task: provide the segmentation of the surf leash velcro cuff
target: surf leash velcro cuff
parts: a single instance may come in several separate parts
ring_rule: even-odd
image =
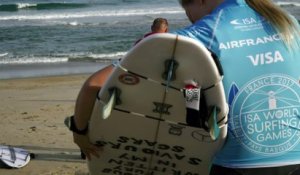
[[[69,129],[71,131],[77,134],[82,135],[86,135],[88,131],[88,125],[83,129],[82,130],[77,128],[75,122],[74,116],[70,116],[72,117],[68,117],[66,118],[64,124],[65,122],[65,124]]]

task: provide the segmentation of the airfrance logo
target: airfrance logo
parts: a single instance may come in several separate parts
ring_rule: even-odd
[[[233,102],[232,107],[230,112],[231,118],[230,124],[234,130],[234,134],[243,147],[252,152],[263,155],[272,155],[284,153],[292,149],[299,144],[300,138],[300,86],[297,80],[285,75],[274,74],[262,77],[250,82],[240,90]]]
[[[281,38],[279,34],[276,34],[272,35],[266,36],[254,38],[240,39],[242,40],[236,40],[225,42],[220,43],[219,48],[219,49],[224,50],[239,48],[254,46],[262,45],[275,42],[281,41]]]
[[[250,18],[235,19],[230,21],[230,24],[233,25],[235,30],[248,31],[261,29],[263,26],[262,24],[266,21],[263,19],[257,19],[249,17]]]

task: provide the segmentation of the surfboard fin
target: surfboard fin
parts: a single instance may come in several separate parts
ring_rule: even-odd
[[[218,109],[215,105],[214,107],[213,105],[211,113],[209,117],[208,122],[209,132],[212,139],[213,140],[217,140],[220,134],[220,129],[217,122],[217,114],[219,110]]]
[[[103,107],[102,116],[103,119],[107,119],[111,114],[112,111],[115,106],[116,105],[120,105],[121,103],[120,97],[121,91],[121,90],[115,87],[109,89],[110,95],[111,95],[110,98],[109,102]]]
[[[167,82],[171,81],[174,81],[176,79],[176,75],[175,72],[178,67],[179,64],[176,60],[172,59],[168,59],[170,60],[166,60],[165,63],[165,70],[162,76],[164,80],[169,81]]]
[[[8,146],[8,148],[10,152],[12,162],[15,163],[16,159],[16,154],[14,148],[10,146]]]

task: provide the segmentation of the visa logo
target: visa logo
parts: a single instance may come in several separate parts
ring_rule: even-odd
[[[284,62],[284,58],[283,57],[279,51],[275,51],[273,54],[273,52],[261,53],[262,54],[251,55],[247,56],[250,60],[253,65],[255,66],[267,64],[273,64],[279,62]]]

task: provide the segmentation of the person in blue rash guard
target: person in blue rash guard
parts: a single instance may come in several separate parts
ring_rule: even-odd
[[[227,100],[230,108],[228,120],[228,136],[225,144],[215,157],[210,175],[300,175],[300,71],[299,26],[295,19],[281,9],[270,0],[181,0],[180,2],[192,24],[174,33],[196,39],[217,55],[224,71],[224,77],[223,82]]]

